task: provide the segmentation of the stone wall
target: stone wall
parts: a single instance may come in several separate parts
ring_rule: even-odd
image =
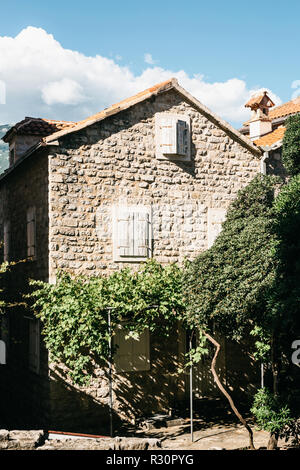
[[[124,450],[155,450],[161,448],[162,444],[160,440],[155,438],[123,437],[108,438],[102,437],[96,438],[72,436],[62,436],[56,439],[50,438],[47,432],[40,430],[35,430],[31,431],[25,430],[17,430],[9,431],[4,429],[0,429],[0,451],[5,450],[47,450]]]
[[[191,259],[208,246],[208,218],[210,210],[226,210],[240,188],[244,187],[260,170],[260,159],[185,101],[176,93],[171,91],[135,106],[86,129],[63,138],[57,151],[51,154],[49,159],[50,203],[50,254],[49,277],[54,280],[57,269],[61,268],[72,272],[93,275],[108,274],[123,267],[125,263],[114,262],[112,236],[113,224],[111,207],[116,204],[152,206],[153,244],[153,256],[161,263],[182,262],[186,256]],[[188,392],[184,376],[178,377],[176,370],[182,362],[184,350],[183,341],[179,352],[178,341],[168,341],[162,347],[160,339],[151,337],[151,371],[114,374],[114,408],[118,416],[133,421],[139,416],[167,410]],[[51,400],[56,424],[64,409],[64,421],[69,413],[74,425],[76,415],[82,427],[79,416],[85,408],[87,417],[102,415],[102,423],[108,416],[108,382],[104,369],[87,390],[81,390],[70,408],[70,394],[60,382],[54,366],[52,373]],[[155,153],[155,113],[163,111],[189,115],[191,119],[192,137],[192,158],[190,162],[183,162],[157,159]]]
[[[97,275],[119,269],[121,264],[113,261],[111,206],[118,203],[151,205],[153,209],[153,233],[154,237],[153,256],[163,263],[177,261],[182,262],[185,257],[192,258],[207,247],[207,217],[209,208],[227,208],[239,189],[244,186],[259,172],[260,166],[259,158],[196,110],[173,91],[169,91],[78,132],[61,139],[59,151],[50,156],[50,277],[54,277],[57,268]],[[192,162],[177,162],[157,159],[155,154],[154,117],[157,111],[190,115],[192,135]]]

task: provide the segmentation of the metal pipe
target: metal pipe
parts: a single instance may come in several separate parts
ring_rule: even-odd
[[[261,388],[264,388],[264,363],[261,363]]]
[[[112,375],[112,345],[111,324],[111,308],[108,308],[108,322],[109,342],[109,405],[110,425],[110,436],[113,437],[113,415],[112,411],[113,407],[113,396]]]
[[[264,153],[264,154],[261,160],[261,164],[260,171],[262,175],[267,175],[267,172],[266,161],[269,157],[269,151],[265,150]],[[264,363],[261,363],[261,388],[264,388]]]
[[[260,170],[261,174],[265,175],[267,174],[266,163],[267,158],[268,160],[269,155],[269,151],[264,151],[264,154],[261,160],[261,165]]]

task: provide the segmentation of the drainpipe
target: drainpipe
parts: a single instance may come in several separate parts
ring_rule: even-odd
[[[111,319],[111,312],[112,308],[108,306],[107,310],[108,314],[108,322],[109,344],[109,364],[108,362],[109,368],[109,407],[110,427],[110,436],[113,437],[113,393],[112,372],[112,340]]]
[[[260,171],[262,175],[266,175],[267,174],[266,161],[268,159],[269,155],[269,151],[267,151],[265,150],[262,158],[261,161]],[[261,388],[264,388],[264,364],[262,361],[261,366]]]

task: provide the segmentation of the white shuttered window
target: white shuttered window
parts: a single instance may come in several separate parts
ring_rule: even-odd
[[[27,256],[33,258],[35,258],[36,254],[36,212],[35,207],[29,207],[27,211]]]
[[[114,211],[114,241],[114,261],[143,261],[151,256],[152,233],[151,224],[151,213],[148,208],[136,206],[137,207],[116,207]]]
[[[155,129],[156,151],[156,155],[158,159],[165,159],[174,158],[180,161],[186,161],[190,160],[191,152],[191,147],[190,120],[189,116],[166,113],[157,113],[155,117]]]
[[[119,346],[115,355],[115,366],[117,372],[140,371],[150,370],[150,349],[149,330],[144,330],[141,334],[138,339],[129,338],[125,339],[127,333],[125,333],[124,329],[120,326],[117,330],[114,340],[114,344]]]

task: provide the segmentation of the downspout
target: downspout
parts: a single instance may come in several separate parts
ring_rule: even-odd
[[[269,156],[269,151],[265,150],[263,156],[261,160],[260,171],[261,174],[263,175],[267,175],[266,159],[267,160]],[[264,364],[262,361],[261,366],[261,388],[264,388]]]

